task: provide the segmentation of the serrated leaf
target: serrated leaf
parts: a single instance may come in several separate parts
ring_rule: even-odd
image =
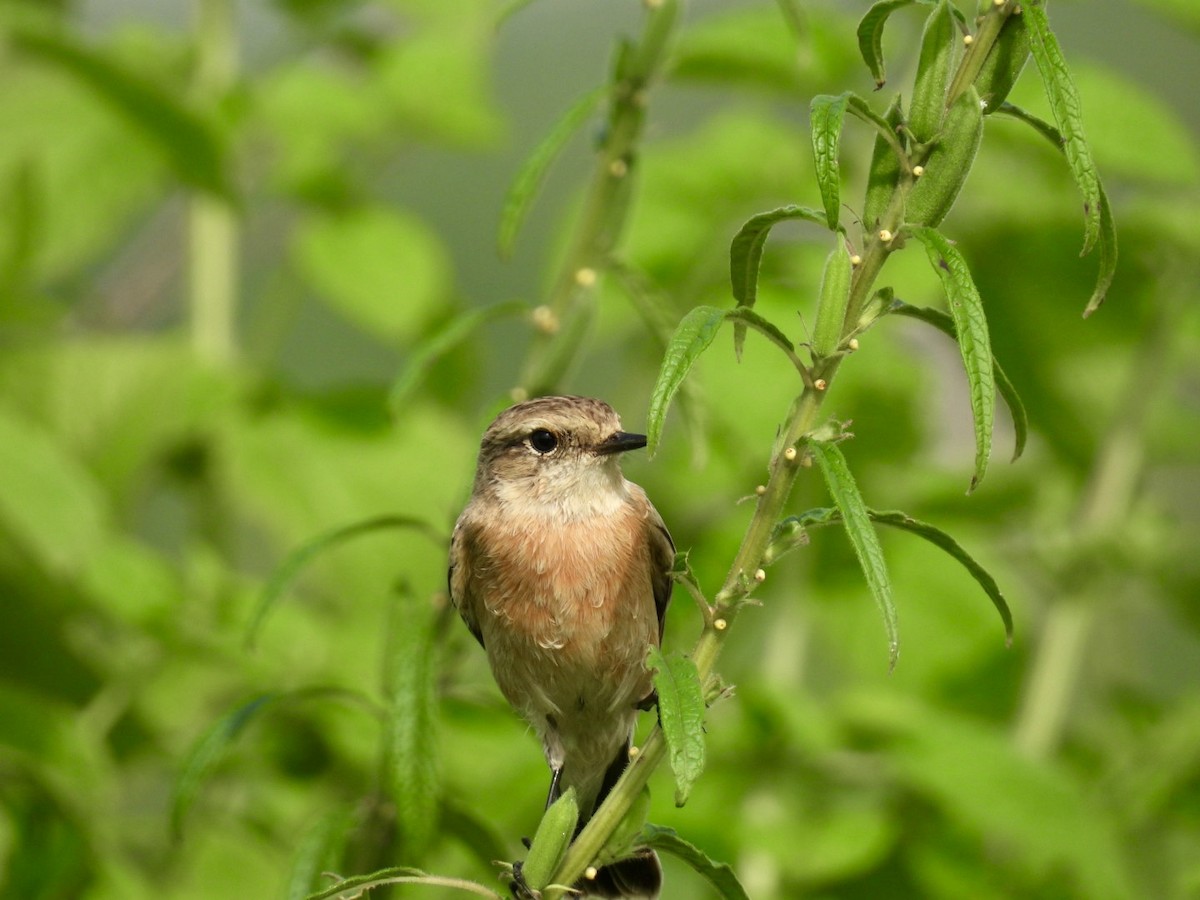
[[[838,227],[840,212],[840,138],[846,110],[850,97],[849,92],[838,95],[818,95],[811,100],[810,113],[811,135],[817,179],[823,203],[827,226],[832,230]]]
[[[993,355],[993,368],[998,391],[1009,409],[1014,428],[1014,452],[1011,460],[1016,461],[1022,454],[1027,441],[1028,429],[1028,417],[1023,403],[1014,386],[998,362]],[[915,307],[901,301],[894,301],[889,308],[889,312],[919,320],[931,325],[957,341],[957,334],[954,322],[950,315],[940,310],[924,307]]]
[[[403,591],[391,617],[385,669],[385,693],[388,712],[383,743],[383,756],[388,790],[396,809],[397,820],[405,852],[419,857],[432,838],[436,827],[440,785],[434,652],[434,610],[430,604],[420,604],[408,591]]]
[[[477,329],[491,320],[518,313],[527,308],[521,301],[510,301],[474,310],[456,317],[434,334],[423,340],[416,346],[402,371],[393,383],[388,394],[388,406],[393,416],[397,415],[407,403],[425,375],[436,362],[465,340]]]
[[[284,561],[273,573],[264,588],[246,631],[245,644],[249,647],[253,646],[263,622],[268,614],[303,569],[322,553],[342,543],[359,536],[388,529],[413,530],[423,533],[439,544],[444,543],[443,538],[428,523],[412,517],[387,515],[373,518],[324,532],[290,553]]]
[[[680,807],[685,804],[692,786],[704,769],[705,761],[705,741],[703,723],[705,708],[702,686],[695,662],[679,653],[666,657],[658,647],[651,647],[646,666],[653,671],[653,681],[657,695],[659,720],[668,748],[669,760],[676,784],[675,803]]]
[[[1107,195],[1101,182],[1097,179],[1100,224],[1099,237],[1100,252],[1097,280],[1083,314],[1085,318],[1091,315],[1103,302],[1115,276],[1118,257],[1117,239],[1115,225]],[[1006,102],[994,112],[1022,121],[1033,128],[1060,151],[1066,154],[1065,140],[1060,132],[1050,124],[1014,105]]]
[[[985,474],[991,450],[994,422],[994,399],[996,390],[989,334],[981,299],[965,259],[947,238],[935,229],[922,226],[910,226],[907,231],[924,245],[929,260],[942,283],[946,295],[967,377],[974,424],[976,450],[974,472],[968,492],[973,491]]]
[[[183,823],[201,789],[212,773],[230,745],[257,714],[280,698],[279,693],[268,693],[257,697],[233,710],[221,718],[196,742],[188,753],[173,786],[171,801],[171,831],[177,836],[182,835]]]
[[[869,509],[868,513],[872,521],[903,530],[921,537],[944,551],[963,566],[985,592],[998,612],[1004,625],[1007,645],[1011,645],[1013,636],[1013,620],[1008,605],[993,576],[948,534],[934,526],[897,511],[878,511]]]
[[[712,343],[726,315],[726,310],[710,306],[699,306],[688,313],[680,323],[669,341],[651,397],[647,418],[648,450],[653,455],[661,439],[664,422],[672,400],[691,367],[699,357]]]
[[[1047,19],[1043,0],[1028,0],[1023,9],[1030,41],[1030,49],[1038,69],[1056,123],[1063,136],[1062,148],[1074,179],[1082,194],[1084,202],[1085,234],[1082,256],[1087,254],[1101,237],[1101,211],[1102,205],[1100,181],[1090,148],[1084,135],[1079,97],[1064,56]]]
[[[640,841],[642,845],[670,854],[681,860],[705,879],[725,900],[749,900],[747,893],[728,864],[715,862],[694,845],[680,837],[673,829],[647,824],[643,830]]]
[[[882,49],[882,39],[884,27],[889,16],[897,10],[917,2],[917,0],[879,0],[870,7],[857,26],[857,36],[859,49],[863,59],[876,82],[876,89],[882,88],[886,82],[886,77]]]
[[[147,137],[160,152],[180,180],[186,184],[228,198],[232,192],[224,144],[217,129],[198,113],[181,103],[179,98],[152,81],[122,67],[108,57],[62,35],[18,31],[9,36],[13,50],[57,67],[93,92]]]
[[[832,498],[840,514],[844,526],[869,588],[882,615],[889,645],[889,667],[894,669],[899,653],[897,618],[883,552],[855,480],[838,445],[831,442],[812,440],[807,444],[819,465]]]
[[[571,137],[593,114],[607,91],[606,86],[592,90],[578,99],[563,115],[525,161],[506,195],[500,218],[498,238],[498,246],[501,257],[506,259],[510,257],[518,234],[528,211],[552,164]]]

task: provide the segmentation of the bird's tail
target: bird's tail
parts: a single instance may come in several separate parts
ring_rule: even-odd
[[[657,900],[661,892],[663,876],[659,859],[655,851],[649,848],[640,848],[629,857],[612,862],[598,868],[594,878],[583,878],[573,886],[586,897],[607,900]],[[620,748],[607,769],[592,810],[598,807],[611,791],[629,763],[629,741]],[[580,831],[590,816],[590,810],[588,816],[581,818],[579,825]]]

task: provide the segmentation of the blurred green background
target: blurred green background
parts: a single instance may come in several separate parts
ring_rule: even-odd
[[[640,3],[395,0],[6,0],[0,7],[0,897],[304,897],[326,869],[350,875],[401,863],[496,884],[491,858],[515,859],[539,816],[547,776],[537,743],[499,697],[478,647],[445,606],[445,537],[469,490],[478,435],[517,379],[531,332],[526,316],[497,314],[431,360],[432,338],[469,311],[505,301],[540,304],[571,232],[603,118],[598,114],[566,145],[506,262],[495,249],[505,194],[525,160],[575,98],[604,82],[617,40],[640,29]],[[1033,436],[1024,458],[1009,466],[1004,431],[987,480],[970,498],[971,417],[954,345],[915,322],[884,321],[843,368],[826,408],[856,434],[844,448],[870,506],[903,509],[950,532],[997,576],[1017,619],[1011,649],[987,600],[954,562],[902,533],[883,534],[899,607],[902,657],[889,676],[884,632],[843,535],[830,528],[778,566],[729,639],[720,668],[737,693],[708,714],[709,768],[681,810],[660,773],[651,817],[736,868],[752,897],[1200,897],[1200,237],[1199,12],[1190,0],[1054,2],[1049,13],[1081,89],[1085,124],[1118,219],[1122,263],[1104,309],[1081,320],[1096,262],[1082,258],[1079,202],[1061,158],[1019,123],[990,119],[976,167],[943,230],[960,244],[985,297],[995,351],[1029,408]],[[892,83],[877,96],[853,38],[866,3],[692,2],[676,30],[663,80],[651,89],[632,208],[616,254],[643,288],[605,279],[597,322],[561,390],[604,397],[640,429],[663,346],[646,319],[672,325],[695,304],[729,305],[728,243],[747,216],[787,203],[819,205],[806,126],[810,96],[854,89],[881,108],[911,75],[921,15],[897,13],[885,39]],[[772,349],[751,339],[740,365],[722,339],[697,368],[688,416],[673,414],[659,455],[628,460],[708,590],[719,585],[741,537],[775,430],[798,386]],[[829,239],[809,226],[780,226],[767,251],[758,309],[802,341]],[[318,535],[380,516],[416,517],[435,529],[379,529],[321,552],[273,606],[252,648],[245,637],[268,579],[290,552]],[[941,305],[940,291],[919,252],[895,255],[882,276],[911,304]],[[842,145],[849,204],[860,198],[872,135],[850,123]],[[668,646],[686,651],[699,631],[699,615],[681,591],[668,617]],[[669,862],[667,898],[710,896],[693,874]],[[1032,65],[1012,99],[1049,117]],[[798,486],[793,511],[828,504],[817,477]]]

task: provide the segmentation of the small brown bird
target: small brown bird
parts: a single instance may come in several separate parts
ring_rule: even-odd
[[[503,694],[540,736],[552,777],[547,805],[569,787],[576,788],[581,828],[625,769],[637,710],[652,702],[652,682],[644,663],[650,647],[661,642],[664,615],[670,598],[674,546],[662,519],[639,486],[624,479],[618,463],[621,453],[646,446],[646,436],[624,432],[612,407],[596,399],[553,395],[524,402],[503,411],[483,434],[472,497],[456,523],[451,546],[449,580],[451,598],[468,627],[486,650],[492,671]],[[657,896],[662,880],[657,858],[650,851],[604,868],[596,879],[580,886],[595,897]]]

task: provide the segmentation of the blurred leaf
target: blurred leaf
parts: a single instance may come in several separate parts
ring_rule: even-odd
[[[910,226],[908,231],[924,245],[931,265],[936,271],[945,291],[968,381],[975,433],[975,467],[968,492],[973,491],[985,475],[991,450],[994,424],[995,384],[992,355],[986,317],[979,294],[966,262],[959,251],[936,229],[920,226]]]
[[[335,808],[322,816],[299,838],[293,856],[284,893],[285,900],[303,900],[315,889],[322,874],[337,866],[354,818],[353,810],[346,808]]]
[[[247,725],[262,711],[279,700],[281,695],[277,693],[267,693],[259,696],[231,711],[221,718],[192,746],[185,759],[173,786],[171,801],[171,828],[177,838],[182,834],[185,819],[201,790],[213,773],[229,747]]]
[[[1099,229],[1100,257],[1096,283],[1083,314],[1086,319],[1101,306],[1115,277],[1118,258],[1116,230],[1110,204],[1102,184],[1097,180],[1096,185],[1099,201]],[[1006,101],[996,112],[1012,117],[1029,125],[1062,152],[1066,153],[1065,141],[1054,127]]]
[[[842,126],[850,94],[844,93],[838,96],[822,95],[813,98],[810,109],[811,133],[817,179],[823,202],[827,226],[832,230],[838,228],[840,209],[840,143]]]
[[[0,526],[42,565],[58,574],[79,574],[103,545],[108,527],[108,513],[105,496],[90,474],[42,429],[0,409]]]
[[[643,845],[672,855],[681,860],[706,879],[719,895],[727,900],[748,900],[748,896],[733,871],[727,864],[715,862],[694,845],[681,838],[673,829],[647,824],[644,829],[640,841]]]
[[[673,79],[715,84],[722,87],[739,86],[767,89],[793,95],[801,91],[804,84],[796,37],[781,26],[778,10],[753,8],[719,13],[703,18],[683,31],[672,54],[671,75]]]
[[[646,666],[654,673],[653,682],[656,690],[659,719],[668,748],[670,764],[675,777],[675,803],[678,808],[685,805],[692,785],[703,771],[705,765],[704,704],[703,688],[694,662],[686,656],[676,653],[667,658],[658,647],[651,647]]]
[[[440,786],[437,725],[438,719],[435,691],[435,649],[432,605],[419,603],[409,591],[401,589],[399,601],[394,608],[390,625],[388,655],[385,671],[385,688],[388,706],[388,719],[383,749],[390,795],[394,801],[405,851],[409,856],[420,857],[435,834]]]
[[[550,167],[568,141],[594,113],[601,100],[606,96],[607,88],[602,87],[591,90],[576,101],[563,115],[550,132],[534,150],[523,164],[506,196],[500,219],[498,242],[500,256],[505,259],[510,257],[518,234],[530,206],[542,184]]]
[[[245,643],[247,647],[252,647],[267,616],[302,571],[317,557],[329,550],[351,539],[365,534],[392,529],[417,531],[426,535],[437,544],[443,543],[443,537],[423,520],[405,516],[388,515],[373,518],[324,532],[290,553],[284,561],[274,572],[264,587],[246,630]]]
[[[690,311],[679,324],[668,345],[651,398],[647,418],[648,449],[651,454],[655,452],[661,439],[665,418],[671,402],[691,367],[704,351],[710,346],[726,316],[726,310],[717,307],[701,306]]]
[[[357,900],[374,888],[392,885],[411,884],[434,886],[485,897],[491,900],[504,900],[499,894],[475,882],[426,874],[420,870],[408,867],[392,867],[365,875],[342,879],[327,889],[310,894],[305,900]]]
[[[1031,0],[1022,6],[1030,39],[1030,47],[1057,125],[1063,136],[1062,148],[1075,181],[1084,198],[1085,236],[1082,254],[1087,254],[1101,237],[1101,185],[1089,145],[1084,135],[1079,97],[1066,61],[1049,24],[1044,7],[1045,0]]]
[[[895,668],[899,652],[897,618],[884,556],[856,482],[837,443],[809,439],[807,445],[819,464],[827,486],[838,510],[863,574],[883,617],[889,645],[889,668]]]
[[[384,340],[412,339],[450,289],[450,264],[445,250],[436,235],[421,220],[397,210],[367,207],[339,214],[311,217],[300,227],[293,244],[295,261],[309,283],[337,310],[369,332]]]
[[[1136,0],[1140,5],[1154,10],[1188,28],[1195,36],[1200,36],[1200,8],[1190,0]]]
[[[1026,444],[1028,432],[1028,419],[1025,408],[1015,387],[993,355],[993,369],[998,391],[1008,407],[1013,422],[1014,432],[1014,452],[1011,461],[1016,461],[1022,454]],[[894,301],[888,308],[889,312],[926,322],[957,341],[954,318],[940,310],[924,307],[915,307],[901,301]]]
[[[388,406],[393,416],[397,416],[416,392],[423,378],[438,360],[468,338],[478,328],[489,321],[518,313],[528,309],[522,301],[509,301],[474,310],[456,317],[437,332],[419,343],[412,352],[403,370],[393,383],[388,393]]]
[[[106,56],[62,36],[45,33],[19,32],[11,36],[12,46],[21,53],[59,67],[92,90],[136,127],[157,146],[179,179],[185,183],[222,196],[231,196],[232,188],[222,139],[212,124],[153,82],[125,69]]]

